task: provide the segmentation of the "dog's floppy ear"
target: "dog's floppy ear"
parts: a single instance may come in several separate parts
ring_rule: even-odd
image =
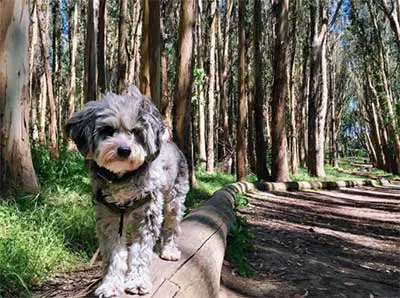
[[[84,157],[89,159],[93,153],[94,149],[94,139],[93,137],[95,124],[95,120],[98,112],[100,108],[98,102],[93,101],[87,104],[84,109],[74,114],[68,121],[65,127],[66,134],[74,141],[78,149]]]
[[[147,156],[146,160],[149,161],[156,159],[159,154],[162,144],[168,141],[170,137],[169,131],[162,121],[161,116],[158,110],[154,104],[146,97],[142,97],[143,101],[139,110],[139,118],[142,125],[145,129],[146,133],[146,137],[145,146],[147,152]]]

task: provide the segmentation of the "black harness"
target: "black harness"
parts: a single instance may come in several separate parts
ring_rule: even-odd
[[[100,203],[107,207],[111,211],[120,215],[119,231],[118,232],[120,237],[122,236],[124,217],[125,213],[132,211],[139,208],[148,203],[152,200],[153,196],[151,192],[133,198],[124,204],[119,204],[115,202],[109,202],[106,200],[107,196],[104,192],[102,188],[97,188],[93,195],[93,200],[94,204]],[[121,183],[126,182],[143,171],[147,165],[146,163],[134,171],[128,172],[121,176],[120,176],[102,167],[100,167],[95,163],[92,164],[92,169],[96,176],[106,182],[110,184],[115,183]]]

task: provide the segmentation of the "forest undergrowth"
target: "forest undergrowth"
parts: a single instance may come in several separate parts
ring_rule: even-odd
[[[60,158],[51,161],[48,150],[38,147],[32,150],[33,162],[41,187],[41,192],[37,195],[26,194],[17,196],[4,195],[0,202],[0,297],[30,297],[30,291],[33,287],[54,274],[88,266],[90,259],[98,247],[95,235],[95,216],[90,193],[91,189],[90,183],[82,156],[76,152],[68,152],[64,147],[60,152]],[[235,182],[234,176],[219,172],[208,174],[205,170],[198,168],[196,174],[198,186],[189,193],[186,203],[188,211],[199,206],[218,189],[224,185]],[[246,267],[244,252],[239,254],[235,253],[237,246],[249,248],[251,240],[244,232],[246,224],[241,222],[241,226],[230,235],[230,242],[232,249],[228,250],[228,255],[237,260],[239,269],[245,275],[251,275],[251,268]],[[364,177],[341,173],[328,165],[327,170],[327,180],[350,179],[359,179]],[[301,169],[298,175],[291,178],[294,180],[310,180],[305,169]],[[239,199],[237,205],[246,205]],[[250,175],[248,179],[254,181],[255,177]]]

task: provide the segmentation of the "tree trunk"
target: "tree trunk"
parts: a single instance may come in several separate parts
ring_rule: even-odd
[[[194,0],[182,0],[181,3],[180,15],[179,34],[178,46],[176,54],[177,68],[177,75],[173,118],[174,136],[174,140],[186,156],[188,163],[190,175],[190,181],[191,187],[196,187],[196,182],[194,172],[194,162],[192,146],[191,127],[191,105],[193,74],[193,63],[194,33],[196,1]]]
[[[38,105],[38,88],[40,92],[40,79],[39,75],[37,71],[37,66],[35,60],[38,56],[39,32],[38,24],[37,19],[37,9],[35,3],[33,3],[32,28],[32,34],[30,54],[29,67],[29,97],[31,101],[31,120],[30,118],[32,137],[32,141],[33,145],[37,144],[39,139],[38,122],[38,115],[37,111]],[[29,111],[29,109],[26,110]]]
[[[118,41],[119,39],[118,46],[118,91],[120,94],[124,93],[127,89],[126,75],[127,71],[127,57],[126,48],[127,30],[126,26],[127,8],[128,0],[120,0],[120,11],[119,20]]]
[[[16,2],[14,1],[0,2],[0,114],[0,126],[2,129],[0,132],[0,187],[2,195],[7,191],[30,192],[36,193],[40,192],[32,162],[27,126],[27,122],[25,110],[29,108],[27,105],[29,97],[29,86],[28,82],[29,76],[29,56],[28,52],[29,46],[29,23],[30,19],[29,0]]]
[[[37,10],[38,23],[42,48],[42,54],[44,61],[44,68],[46,79],[47,93],[48,103],[49,101],[50,116],[48,136],[48,143],[50,151],[50,155],[51,159],[56,159],[58,156],[57,128],[56,106],[54,96],[50,64],[49,49],[47,42],[47,38],[49,35],[47,30],[48,26],[45,25],[44,16],[41,9],[43,5],[48,5],[45,0],[43,3],[38,0],[37,3],[38,12]]]
[[[291,170],[293,175],[297,175],[298,171],[298,154],[297,156],[298,148],[298,138],[296,117],[297,109],[297,100],[295,92],[295,61],[296,55],[297,37],[296,39],[297,31],[297,20],[298,0],[296,0],[292,5],[291,9],[292,13],[292,18],[291,22],[292,26],[291,31],[292,40],[291,45],[291,51],[289,67],[289,74],[290,76],[289,81],[289,85],[288,92],[289,90],[290,113],[290,126],[291,136],[290,147],[291,157],[290,162]]]
[[[150,16],[149,5],[150,0],[143,0],[142,13],[143,11],[142,20],[142,28],[141,47],[140,54],[141,58],[140,65],[140,75],[139,73],[140,81],[140,91],[145,95],[151,97],[150,81],[149,48],[149,20]]]
[[[99,8],[98,39],[98,82],[101,93],[105,93],[108,88],[107,76],[106,57],[106,47],[107,41],[106,43],[107,38],[106,31],[107,17],[106,0],[99,0]]]
[[[308,151],[307,142],[307,134],[308,136],[307,123],[308,100],[309,94],[309,74],[307,66],[309,58],[308,43],[304,42],[303,52],[302,57],[303,61],[302,70],[302,76],[301,99],[300,116],[297,118],[300,125],[299,143],[299,160],[302,167],[305,167],[307,162],[307,149]]]
[[[161,44],[160,40],[161,36],[160,27],[160,1],[156,0],[149,1],[149,7],[150,11],[149,16],[149,56],[150,70],[149,68],[150,75],[150,79],[151,97],[156,106],[161,110],[161,79],[160,75],[161,71],[161,63],[160,54]]]
[[[324,0],[316,0],[310,4],[310,13],[312,33],[311,38],[310,73],[309,101],[308,114],[308,171],[311,176],[321,177],[325,177],[324,160],[324,131],[325,127],[327,91],[326,72],[326,59],[325,55],[326,49],[327,19]],[[318,24],[322,24],[320,29]]]
[[[97,48],[98,17],[99,13],[99,1],[95,0],[89,0],[87,10],[88,10],[87,15],[88,15],[86,24],[87,30],[86,38],[85,59],[85,68],[84,89],[85,95],[84,97],[85,103],[89,101],[97,99]]]
[[[254,80],[255,84],[254,91],[254,106],[255,128],[256,166],[256,172],[258,180],[267,180],[269,177],[269,173],[267,167],[267,146],[264,133],[264,94],[263,71],[263,67],[262,54],[260,48],[260,43],[262,31],[261,4],[261,0],[254,0],[253,36],[254,44],[254,57],[255,61],[254,66],[255,67],[254,74]]]
[[[274,0],[274,6],[276,18],[275,33],[275,42],[273,60],[273,68],[274,78],[272,90],[272,119],[271,126],[272,148],[272,180],[277,182],[288,181],[289,177],[287,154],[287,145],[285,121],[286,117],[285,114],[286,96],[288,80],[287,75],[287,65],[288,61],[287,57],[288,31],[288,0]]]
[[[197,91],[199,103],[198,104],[198,132],[199,136],[198,141],[199,164],[201,168],[206,168],[207,157],[206,152],[206,141],[205,118],[205,108],[204,85],[204,80],[199,84],[197,84],[198,91]],[[202,23],[201,17],[203,13],[202,0],[198,0],[197,30],[197,52],[198,68],[204,72],[204,68],[203,53],[204,49],[203,46]]]
[[[72,38],[71,61],[71,68],[70,66],[71,71],[70,84],[69,96],[68,113],[68,119],[72,116],[75,111],[76,92],[76,59],[78,44],[78,10],[79,12],[78,5],[78,1],[76,1],[74,5],[73,19],[72,30]]]
[[[378,5],[383,11],[386,17],[389,21],[390,26],[398,42],[399,40],[400,42],[400,4],[399,0],[389,1],[393,6],[390,8],[388,7],[387,2],[386,0],[378,0],[379,5]]]
[[[163,21],[164,15],[160,22],[160,28],[163,40],[162,44],[161,57],[161,80],[162,88],[161,95],[162,93],[161,100],[161,114],[165,122],[172,132],[172,103],[169,92],[168,73],[168,55],[166,45],[165,29],[164,28]]]
[[[242,0],[244,1],[239,1],[239,22],[238,26],[239,40],[239,94],[238,115],[237,134],[236,156],[237,170],[237,181],[243,182],[246,181],[247,168],[246,153],[246,140],[245,142],[246,134],[247,106],[245,92],[245,26],[244,22],[245,14],[245,9],[246,1]]]
[[[133,15],[132,19],[134,20],[135,25],[133,33],[131,37],[131,42],[132,46],[131,57],[129,67],[129,72],[128,79],[129,83],[134,84],[136,84],[136,80],[137,74],[136,70],[138,57],[139,56],[140,40],[140,36],[139,32],[141,23],[142,14],[141,10],[140,1],[136,1],[133,7],[132,15]]]
[[[40,117],[39,124],[39,141],[40,145],[45,146],[46,144],[46,122],[47,100],[47,90],[45,73],[43,71],[43,73],[40,78],[40,84],[39,105],[39,113]]]
[[[228,152],[232,150],[230,142],[229,132],[228,115],[228,80],[229,60],[228,58],[230,41],[229,34],[231,23],[231,17],[233,9],[233,0],[227,0],[226,2],[224,28],[222,37],[219,29],[219,53],[218,57],[219,61],[219,73],[220,107],[220,118],[219,140],[219,144],[220,158],[225,158]],[[219,21],[220,25],[223,20],[220,16]],[[219,24],[219,28],[221,27]]]
[[[216,13],[217,5],[217,0],[212,0],[211,5],[210,17],[211,17],[210,37],[209,54],[209,65],[208,96],[208,100],[207,129],[207,163],[206,168],[207,172],[212,173],[214,170],[214,134],[215,126],[214,128],[215,106],[215,93],[214,95],[215,87],[215,72],[216,66],[215,62],[216,48],[216,41],[217,19]]]

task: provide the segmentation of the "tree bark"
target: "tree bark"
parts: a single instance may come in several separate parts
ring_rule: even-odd
[[[137,66],[137,60],[139,60],[140,38],[141,23],[142,13],[141,8],[140,1],[136,1],[134,5],[133,4],[132,18],[134,21],[135,25],[132,36],[131,37],[131,42],[132,46],[130,62],[129,67],[129,73],[128,77],[129,83],[136,84],[137,78],[137,74],[136,70]]]
[[[387,0],[374,0],[380,5],[377,5],[381,8],[385,15],[388,20],[389,20],[390,26],[398,42],[399,40],[400,42],[400,5],[399,0],[392,0],[388,1],[392,4],[392,7],[388,7]]]
[[[270,177],[267,167],[267,146],[264,131],[264,94],[263,71],[263,67],[262,54],[260,48],[260,43],[262,31],[261,4],[261,0],[254,0],[253,36],[254,44],[254,56],[255,62],[254,79],[255,83],[254,94],[255,131],[256,163],[256,172],[258,180],[266,180]]]
[[[120,0],[119,28],[118,33],[118,41],[119,39],[118,46],[118,91],[120,94],[124,93],[127,89],[126,75],[127,71],[127,55],[126,50],[127,28],[126,24],[127,10],[127,0]]]
[[[85,103],[89,101],[97,99],[98,74],[97,65],[97,39],[98,25],[99,5],[99,1],[95,0],[88,0],[87,15],[88,15],[86,25],[87,30],[86,35],[85,62],[84,92],[84,101]]]
[[[140,75],[139,73],[140,81],[140,91],[145,95],[151,97],[150,80],[150,67],[149,62],[150,64],[149,57],[149,20],[150,16],[149,5],[150,0],[143,0],[142,13],[143,11],[142,20],[142,30],[141,45],[140,54],[141,58],[140,65]]]
[[[160,10],[160,1],[156,0],[149,1],[149,7],[150,11],[149,16],[149,54],[149,61],[150,65],[149,69],[150,75],[150,80],[151,96],[152,100],[159,109],[161,109],[161,76],[160,78],[161,70],[161,59],[160,52],[161,46],[160,17],[161,19]]]
[[[106,59],[106,52],[107,36],[106,31],[107,17],[106,0],[99,0],[99,11],[98,34],[98,82],[101,93],[105,93],[108,88],[107,74]]]
[[[326,38],[328,22],[326,14],[325,4],[323,0],[314,0],[310,5],[310,16],[312,32],[311,37],[310,72],[309,102],[308,113],[308,171],[311,176],[321,177],[325,177],[324,160],[324,131],[325,127],[327,91],[326,78]]]
[[[29,23],[30,19],[29,1],[0,1],[0,114],[0,154],[0,188],[2,193],[15,190],[19,192],[31,192],[35,193],[40,192],[32,162],[27,126],[26,112],[29,95],[29,86],[28,82],[29,74],[29,56],[28,52],[29,46]]]
[[[216,49],[216,42],[217,20],[216,12],[217,8],[217,0],[212,0],[210,9],[211,25],[209,35],[210,33],[209,57],[208,96],[208,100],[207,129],[207,162],[206,169],[208,173],[212,173],[214,170],[214,133],[215,129],[214,125],[215,109],[215,80],[216,72],[215,74],[216,65],[215,61]]]
[[[197,90],[199,103],[198,104],[198,132],[199,136],[198,141],[199,163],[200,167],[206,168],[207,159],[206,148],[206,141],[205,118],[205,108],[204,85],[205,85],[204,81],[199,85],[197,85],[198,91]],[[202,22],[202,17],[201,19],[203,13],[202,0],[198,0],[197,31],[197,52],[198,68],[204,72],[204,67],[203,52],[204,50],[203,45]]]
[[[71,71],[70,84],[69,96],[68,113],[68,119],[72,116],[75,111],[76,92],[76,59],[78,44],[78,14],[79,10],[78,5],[78,1],[76,1],[74,5],[73,15],[72,32],[72,38],[71,61],[71,65],[70,67]]]
[[[162,87],[161,96],[161,114],[165,122],[172,132],[172,107],[173,103],[169,92],[168,71],[168,56],[166,44],[166,37],[164,25],[164,18],[165,18],[164,14],[160,21],[160,27],[162,39],[161,62],[161,83]]]
[[[297,20],[298,0],[294,0],[296,1],[292,1],[291,12],[292,10],[291,29],[291,51],[289,67],[289,85],[288,92],[289,90],[290,113],[290,126],[291,138],[290,147],[291,157],[290,162],[291,170],[293,175],[297,175],[298,171],[298,138],[296,117],[297,109],[297,100],[295,92],[295,60],[296,56],[297,36]]]
[[[273,65],[273,70],[274,78],[272,90],[272,119],[271,126],[272,148],[272,180],[278,182],[289,181],[289,176],[287,154],[287,145],[285,121],[285,104],[288,80],[287,75],[287,67],[288,59],[287,55],[288,33],[288,0],[274,0],[274,6],[276,18],[275,33],[275,39]]]
[[[242,182],[246,181],[247,170],[246,149],[246,140],[245,142],[246,134],[247,106],[245,92],[245,26],[244,22],[246,1],[242,0],[244,1],[239,1],[239,23],[238,25],[239,43],[239,97],[238,112],[237,135],[236,154],[237,172],[237,181]]]
[[[41,2],[37,0],[37,4],[38,12],[37,10],[38,23],[42,48],[42,54],[44,61],[44,68],[46,80],[47,91],[47,95],[49,106],[50,112],[50,116],[48,136],[48,143],[50,151],[50,155],[51,159],[56,159],[58,156],[57,126],[56,107],[53,88],[51,68],[50,65],[49,48],[47,42],[47,38],[49,35],[47,30],[48,26],[45,25],[44,16],[41,9],[43,5],[49,5],[45,1]]]
[[[190,175],[190,181],[191,187],[196,187],[196,182],[194,172],[194,163],[191,130],[191,105],[193,74],[193,62],[194,34],[196,2],[195,0],[182,0],[181,3],[180,15],[179,34],[178,46],[176,54],[177,68],[177,75],[173,118],[174,136],[174,140],[186,156],[188,163]]]
[[[228,115],[228,73],[230,65],[229,62],[229,50],[230,40],[229,33],[231,25],[231,17],[233,9],[233,0],[226,0],[225,19],[219,18],[220,25],[224,21],[222,37],[219,29],[219,53],[218,57],[219,63],[219,74],[220,106],[219,143],[219,154],[220,158],[225,158],[228,153],[232,150],[230,142],[229,132]],[[219,28],[221,27],[219,24]]]

